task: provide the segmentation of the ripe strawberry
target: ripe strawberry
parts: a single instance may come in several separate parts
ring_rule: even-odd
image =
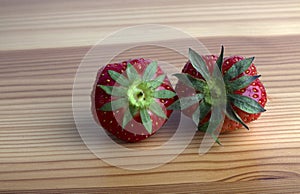
[[[152,135],[163,126],[173,111],[165,109],[174,102],[177,98],[176,94],[173,89],[169,80],[158,65],[150,60],[140,58],[119,63],[109,64],[99,70],[96,83],[93,94],[93,104],[96,109],[97,118],[103,128],[118,138],[128,142],[136,142],[147,138]]]
[[[234,56],[227,58],[223,61],[223,46],[221,53],[218,59],[214,55],[202,57],[190,48],[189,55],[190,61],[187,62],[183,69],[181,74],[175,74],[179,81],[176,87],[177,94],[180,99],[175,102],[169,109],[181,109],[188,116],[193,118],[194,122],[198,125],[198,129],[205,132],[209,124],[211,107],[221,102],[225,97],[226,101],[225,119],[220,133],[222,133],[234,130],[242,126],[248,129],[246,124],[258,118],[261,113],[265,111],[264,107],[267,101],[265,88],[259,80],[260,75],[257,75],[256,68],[253,63],[254,58],[244,58],[240,56]],[[217,70],[222,73],[221,78],[212,75],[216,75]],[[221,79],[224,84],[222,90],[222,85],[217,81]],[[215,70],[211,64],[216,64],[216,68]]]

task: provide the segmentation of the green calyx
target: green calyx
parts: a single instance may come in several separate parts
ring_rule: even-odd
[[[220,98],[224,98],[224,89],[221,87],[223,87],[222,80],[221,80],[217,78],[213,78],[207,81],[207,87],[204,88],[204,100],[210,105],[217,105],[223,100]]]
[[[138,81],[137,83],[133,83],[133,84],[129,86],[127,93],[127,97],[130,105],[135,107],[138,108],[148,108],[152,102],[153,100],[153,95],[154,89],[148,86],[150,85],[144,82],[140,82]]]
[[[194,122],[198,125],[201,120],[211,111],[212,107],[217,107],[220,105],[225,105],[223,111],[227,117],[237,122],[241,123],[244,127],[248,129],[247,125],[242,120],[234,110],[233,105],[250,114],[260,113],[266,110],[258,103],[254,100],[248,97],[236,94],[235,91],[247,87],[254,81],[260,77],[260,75],[250,76],[239,76],[250,67],[255,57],[245,59],[237,62],[222,76],[222,68],[224,48],[222,47],[221,52],[215,64],[213,72],[209,72],[206,64],[202,57],[192,49],[189,50],[189,59],[193,67],[202,75],[203,79],[197,79],[188,74],[183,73],[174,75],[186,86],[194,88],[196,93],[202,95],[202,99],[198,97],[199,101],[195,100],[194,96],[186,97],[182,101],[179,97],[179,102],[175,102],[170,108],[183,110],[197,103],[199,105],[197,110],[194,112],[193,117]],[[210,123],[206,123],[198,127],[200,131],[205,131]],[[184,101],[188,101],[189,101],[188,106]],[[218,126],[217,122],[214,126]],[[175,105],[181,103],[181,105]],[[223,121],[217,121],[220,123]]]
[[[97,85],[102,89],[108,94],[112,96],[116,97],[116,99],[105,104],[99,109],[102,111],[114,111],[121,108],[125,108],[124,116],[121,122],[122,128],[125,128],[129,121],[139,112],[143,125],[150,135],[152,132],[152,121],[150,118],[150,112],[162,118],[166,119],[167,117],[165,112],[155,99],[168,98],[173,98],[177,93],[167,90],[159,90],[158,88],[163,82],[165,78],[165,75],[155,76],[158,68],[157,62],[151,62],[147,67],[142,75],[139,74],[133,66],[129,63],[126,70],[126,76],[114,71],[110,70],[108,72],[111,77],[114,81],[121,86],[115,86]]]

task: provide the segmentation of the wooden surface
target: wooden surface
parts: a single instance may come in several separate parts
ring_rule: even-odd
[[[0,0],[0,7],[0,191],[26,193],[51,193],[55,192],[66,193],[106,192],[137,193],[142,191],[151,193],[156,192],[237,193],[300,193],[300,28],[300,2],[296,0],[281,1],[277,0],[263,1],[204,1],[139,1],[86,1],[16,1]],[[243,129],[219,137],[225,146],[215,146],[205,155],[199,156],[197,152],[203,135],[197,134],[186,150],[174,160],[158,168],[144,171],[129,171],[108,165],[91,153],[80,138],[75,126],[72,110],[72,87],[76,71],[82,59],[88,51],[98,40],[123,27],[144,23],[165,24],[170,25],[186,31],[203,42],[212,53],[217,53],[221,44],[226,46],[226,55],[236,54],[256,57],[255,61],[269,96],[267,110],[258,121],[251,124],[249,133]],[[149,58],[157,58],[170,61],[178,67],[182,66],[185,60],[170,51],[162,51],[158,48],[143,47],[120,54],[116,59],[126,59],[142,53]],[[157,146],[169,139],[172,127],[168,127],[156,135],[138,145],[124,145],[134,148],[138,146],[149,147]],[[179,45],[181,40],[169,40]],[[177,120],[173,118],[170,126]]]

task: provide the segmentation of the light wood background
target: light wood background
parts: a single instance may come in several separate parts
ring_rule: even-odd
[[[156,192],[233,193],[300,193],[300,28],[300,1],[296,0],[281,1],[277,0],[262,1],[258,0],[246,1],[205,0],[197,1],[188,0],[162,1],[115,0],[109,1],[75,1],[57,0],[49,1],[27,0],[0,0],[0,191],[26,193],[52,193],[57,192],[68,193],[105,192],[138,193],[142,191],[151,193]],[[212,53],[218,53],[221,44],[225,45],[227,55],[236,54],[248,56],[256,56],[255,60],[269,96],[267,110],[258,121],[251,124],[249,133],[243,129],[219,137],[225,146],[214,146],[206,155],[200,156],[197,153],[203,134],[197,134],[186,150],[174,160],[167,164],[155,169],[144,171],[132,171],[120,169],[106,164],[91,153],[82,141],[76,129],[72,112],[72,86],[76,70],[85,54],[98,40],[123,27],[144,23],[165,24],[182,29],[202,41]],[[185,58],[173,56],[171,51],[163,52],[156,48],[143,47],[139,50],[121,54],[118,59],[134,58],[141,51],[148,54],[148,58],[160,57],[173,62],[179,67],[183,65]],[[160,144],[169,138],[175,118],[170,125],[153,137],[137,145],[129,145],[130,147],[141,146],[152,147]],[[180,40],[170,40],[179,45]]]

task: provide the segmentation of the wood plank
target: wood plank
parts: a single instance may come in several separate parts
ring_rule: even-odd
[[[107,2],[94,0],[87,3],[77,0],[63,2],[58,0],[43,2],[31,0],[25,2],[21,0],[7,1],[9,0],[1,0],[0,13],[1,18],[0,23],[1,43],[0,50],[5,50],[66,47],[73,46],[92,45],[112,32],[122,27],[126,27],[146,23],[171,25],[185,31],[196,37],[204,36],[261,36],[284,35],[295,35],[299,34],[300,22],[299,23],[300,9],[300,2],[297,0],[289,0],[284,3],[278,0],[261,1],[257,0],[249,1],[244,1],[232,0],[229,2],[224,0],[212,1],[205,0],[197,1],[190,0],[184,1],[176,0],[171,3],[157,0],[149,2],[147,1],[127,0],[124,4],[122,0],[116,0]]]
[[[113,187],[120,189],[137,189],[136,185],[159,185],[163,179],[170,187],[184,183],[193,183],[198,184],[217,181],[223,182],[258,181],[262,179],[274,179],[279,182],[289,180],[299,180],[300,166],[299,159],[300,135],[299,86],[298,71],[300,58],[289,54],[285,64],[277,53],[282,56],[286,54],[279,52],[281,48],[290,44],[291,40],[299,39],[299,36],[283,36],[279,37],[257,37],[253,38],[235,37],[209,38],[201,39],[210,50],[217,52],[220,42],[225,42],[229,53],[250,54],[255,55],[257,64],[270,98],[267,107],[268,111],[262,115],[261,119],[250,125],[251,132],[240,130],[220,137],[224,147],[215,145],[210,152],[203,156],[198,156],[197,151],[203,135],[198,133],[186,150],[173,161],[156,169],[139,172],[123,170],[109,165],[95,157],[85,146],[76,130],[72,116],[71,95],[74,74],[82,58],[90,47],[47,49],[20,51],[4,51],[0,53],[0,66],[4,73],[0,80],[1,88],[0,113],[1,117],[0,128],[0,183],[2,189],[34,189],[71,188],[102,187],[107,191],[114,191]],[[172,51],[146,46],[125,52],[113,60],[123,60],[127,57],[133,57],[142,53],[159,59],[173,61],[179,68],[185,63],[185,58],[176,56]],[[138,145],[130,145],[133,149],[138,146],[147,147],[158,146],[169,138],[173,127],[176,123],[176,117],[168,127],[150,139]],[[284,71],[289,75],[287,80],[285,75],[274,77],[276,71]],[[296,53],[300,48],[300,41],[298,45],[289,48],[291,53]],[[261,47],[271,47],[276,54],[271,54],[268,49]],[[60,190],[74,192],[78,190]],[[16,56],[12,61],[11,56]],[[285,86],[284,93],[281,92]]]
[[[176,184],[172,184],[168,186],[162,184],[160,185],[141,186],[121,187],[105,187],[107,188],[98,187],[86,189],[66,189],[44,190],[22,190],[22,193],[52,193],[56,192],[61,193],[142,193],[153,193],[154,190],[160,193],[186,193],[188,189],[192,193],[256,193],[294,193],[300,190],[299,183],[297,180],[292,180],[290,179],[282,181],[279,181],[275,179],[271,179],[269,180],[260,180],[258,184],[256,181],[247,181],[226,183],[222,182],[206,183],[194,183]],[[271,186],[273,189],[269,190]]]
[[[300,2],[296,0],[281,1],[277,0],[262,1],[256,0],[251,1],[225,0],[212,1],[174,0],[171,4],[164,1],[146,1],[128,0],[100,1],[92,0],[87,3],[78,0],[68,1],[6,0],[0,0],[0,192],[9,193],[149,193],[157,192],[172,193],[299,193],[300,189],[300,64]],[[225,45],[225,55],[255,56],[255,63],[268,92],[267,112],[262,115],[260,119],[250,124],[250,132],[243,129],[219,136],[224,146],[214,145],[208,153],[200,156],[198,150],[204,134],[197,133],[184,152],[167,164],[150,170],[132,171],[115,167],[96,157],[86,146],[77,131],[72,112],[72,90],[76,72],[84,56],[98,40],[123,27],[145,23],[166,24],[187,32],[200,41],[213,53],[219,53],[220,45]],[[147,45],[126,50],[111,61],[120,61],[138,57],[142,57],[169,62],[180,70],[187,59],[170,49]],[[128,144],[119,142],[122,146],[133,149],[146,149],[160,146],[172,136],[178,123],[179,114],[175,113],[166,126],[151,138],[137,144]],[[154,158],[164,157],[164,154],[152,155],[130,158],[139,161],[142,167],[146,162],[155,163]],[[171,37],[161,37],[162,41],[181,47],[187,40]],[[122,153],[107,147],[106,152],[113,153],[112,159],[118,160],[122,157]],[[122,44],[130,43],[136,37],[132,34]],[[170,74],[176,68],[166,68],[165,71]],[[174,144],[168,149],[173,150],[178,149],[178,145]],[[117,43],[106,48],[118,47],[121,43]],[[104,51],[103,57],[111,53]],[[182,132],[182,139],[188,135]]]

